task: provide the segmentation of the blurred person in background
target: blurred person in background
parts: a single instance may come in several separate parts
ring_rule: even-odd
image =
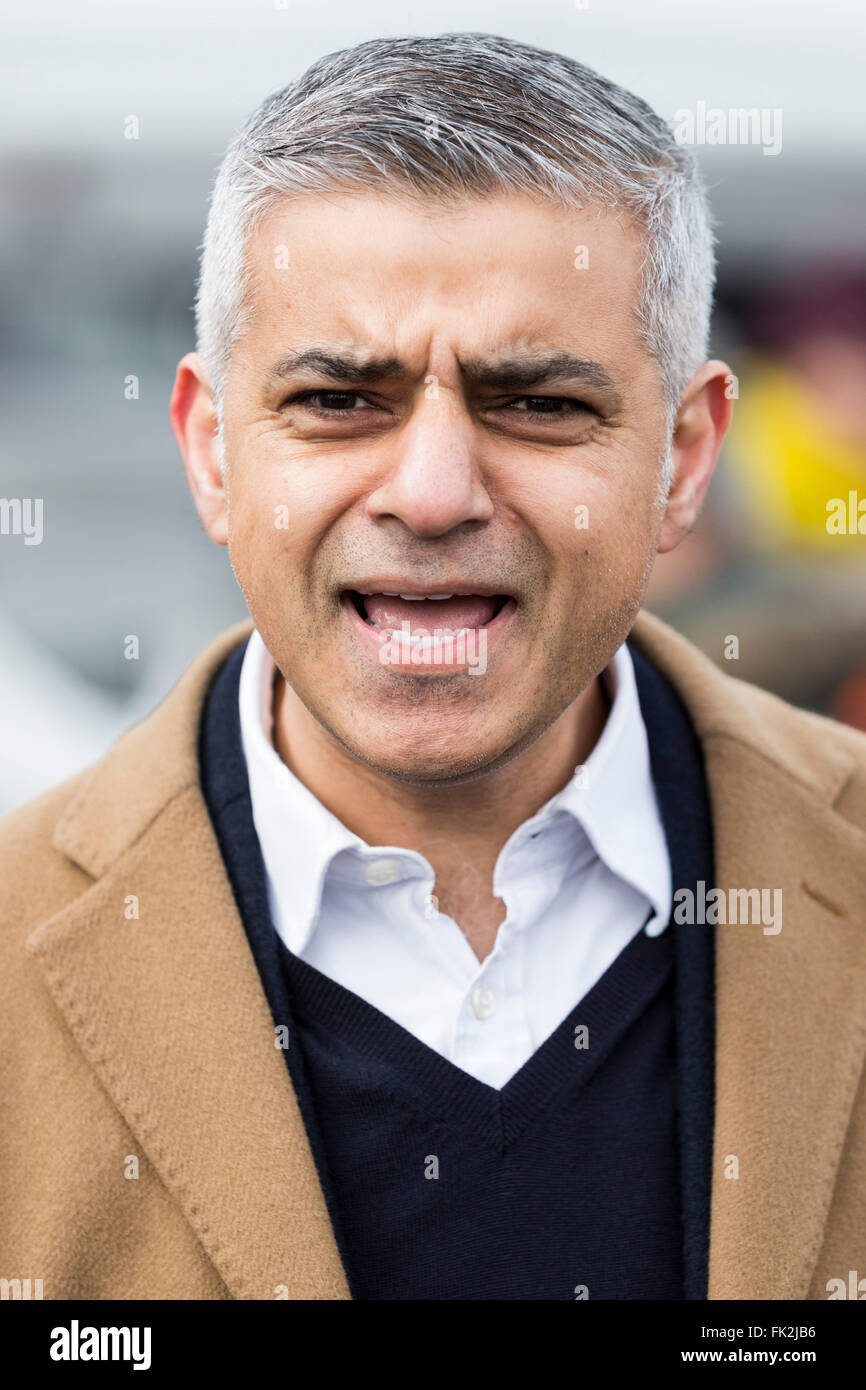
[[[745,324],[749,349],[739,367],[742,391],[730,440],[730,469],[741,495],[742,544],[770,567],[781,564],[799,571],[813,592],[802,618],[802,641],[790,645],[824,687],[812,687],[814,703],[861,729],[866,729],[866,270],[828,266],[815,258],[748,307]]]
[[[659,611],[684,628],[706,651],[722,653],[726,635],[734,630],[739,636],[738,673],[796,701],[866,730],[866,270],[809,260],[774,284],[742,293],[738,308],[726,323],[738,399],[718,478],[693,538],[660,567],[649,592]]]
[[[866,505],[853,504],[857,519],[853,526],[836,524],[839,513],[834,500],[841,499],[847,514],[850,494],[866,502],[866,271],[828,270],[821,262],[805,263],[794,276],[753,301],[747,309],[744,326],[748,345],[739,372],[742,389],[730,438],[731,468],[745,501],[745,539],[752,549],[778,557],[812,553],[863,571],[866,567]],[[866,608],[866,592],[860,594]]]

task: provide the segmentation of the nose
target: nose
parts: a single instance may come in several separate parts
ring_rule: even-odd
[[[417,536],[429,538],[441,536],[466,522],[490,520],[494,510],[493,502],[484,484],[475,452],[471,422],[458,402],[444,393],[433,399],[425,399],[404,425],[395,441],[396,459],[367,501],[368,513],[373,519],[395,516]]]

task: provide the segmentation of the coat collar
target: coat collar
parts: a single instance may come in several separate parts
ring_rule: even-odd
[[[233,629],[204,651],[153,715],[129,731],[89,775],[55,827],[54,844],[96,880],[84,894],[33,932],[28,942],[75,1037],[235,1297],[272,1299],[283,1285],[291,1298],[349,1298],[348,1289],[300,1114],[199,786],[197,744],[203,696],[224,658],[252,629],[249,622]],[[716,1114],[710,1243],[710,1298],[803,1298],[809,1290],[866,1044],[866,890],[861,877],[866,835],[834,809],[861,758],[848,731],[806,716],[770,696],[728,678],[666,626],[642,612],[630,636],[680,692],[703,746],[713,811],[717,885],[783,889],[783,930],[774,937],[748,925],[717,928]],[[131,894],[138,898],[139,920],[123,916]]]

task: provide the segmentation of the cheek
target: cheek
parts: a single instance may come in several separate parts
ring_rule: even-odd
[[[651,545],[657,523],[654,505],[656,482],[635,484],[624,479],[621,471],[615,476],[600,469],[565,481],[562,485],[545,489],[545,496],[535,502],[533,512],[523,514],[533,517],[532,526],[558,565],[567,569],[573,563],[594,557],[626,572],[631,569],[630,557],[642,556]]]
[[[264,467],[259,463],[255,468],[234,468],[229,482],[228,527],[229,552],[235,572],[265,584],[277,574],[304,570],[317,542],[317,514],[310,501],[287,483],[286,470]]]
[[[607,615],[638,610],[643,597],[656,546],[659,521],[654,505],[655,485],[623,486],[620,478],[614,487],[608,477],[584,475],[574,486],[561,491],[556,502],[546,501],[537,534],[543,537],[552,568],[557,599],[546,618],[570,626],[573,615],[580,612],[591,624],[593,617],[604,625]]]
[[[291,511],[282,503],[266,497],[242,498],[235,496],[230,503],[228,543],[230,562],[249,609],[260,630],[294,611],[304,592],[299,579],[305,568],[299,545],[299,539]]]
[[[252,501],[244,494],[233,491],[230,495],[228,515],[228,537],[229,553],[234,570],[239,577],[254,577],[280,553],[281,539],[284,547],[287,533],[285,529],[280,531],[277,526],[278,516],[267,500],[259,497]]]
[[[305,574],[315,559],[325,537],[355,502],[358,490],[357,467],[349,468],[341,453],[334,449],[315,457],[294,451],[286,440],[269,434],[249,443],[231,473],[229,495],[229,547],[235,545],[244,556],[260,556],[265,563],[278,558],[281,567]]]

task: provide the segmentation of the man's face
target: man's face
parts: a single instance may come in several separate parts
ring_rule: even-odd
[[[235,349],[224,395],[228,543],[232,564],[256,625],[291,688],[329,734],[360,760],[391,775],[416,780],[460,778],[495,768],[532,743],[594,679],[627,635],[642,600],[660,532],[659,482],[665,445],[665,406],[659,367],[637,335],[641,238],[625,221],[593,207],[577,213],[515,194],[467,201],[453,208],[411,204],[391,197],[337,195],[286,201],[264,218],[250,244],[254,281],[251,325]],[[410,640],[419,631],[469,632],[460,640]]]

